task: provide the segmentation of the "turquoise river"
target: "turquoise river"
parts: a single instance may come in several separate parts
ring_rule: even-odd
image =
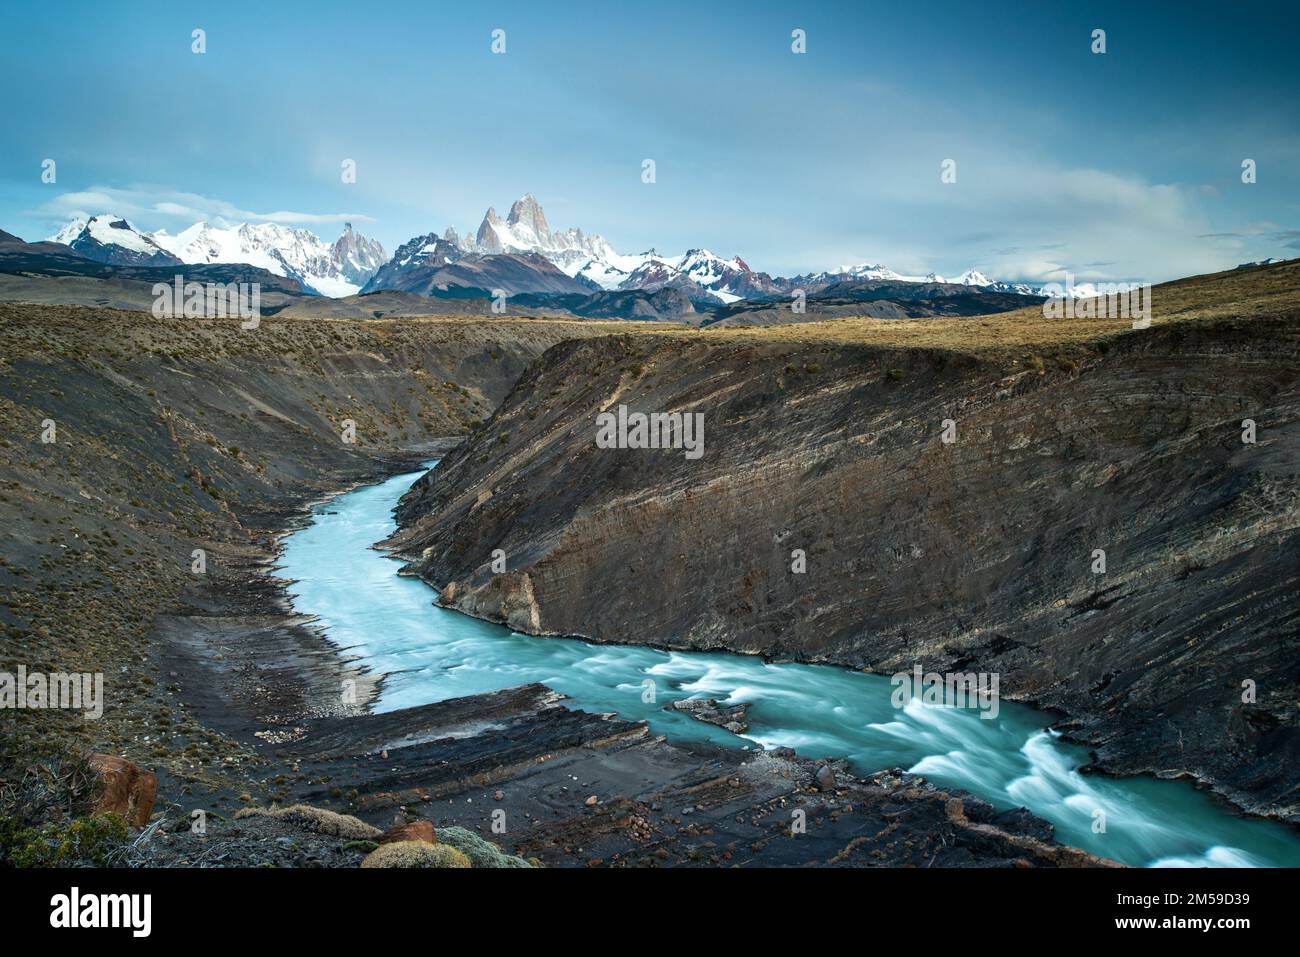
[[[371,547],[394,531],[393,507],[420,471],[344,493],[316,509],[310,523],[285,538],[281,562],[295,609],[316,616],[332,642],[362,656],[374,672],[387,675],[377,710],[386,711],[538,681],[570,697],[572,707],[644,720],[671,740],[706,739],[729,747],[792,747],[808,757],[844,757],[861,773],[899,766],[941,785],[966,790],[1000,807],[1024,806],[1056,826],[1059,840],[1128,864],[1140,866],[1300,866],[1300,832],[1281,824],[1238,816],[1218,800],[1183,781],[1084,775],[1075,770],[1089,760],[1085,749],[1065,743],[1046,727],[1049,718],[1030,707],[1001,701],[997,719],[980,718],[978,710],[924,705],[915,699],[895,709],[890,679],[831,666],[773,663],[743,655],[665,651],[633,646],[593,645],[583,640],[526,636],[434,606],[435,591],[418,579],[397,576],[398,561]],[[748,704],[750,729],[743,737],[664,709],[666,703],[685,696]],[[646,679],[654,681],[655,703],[642,701]]]

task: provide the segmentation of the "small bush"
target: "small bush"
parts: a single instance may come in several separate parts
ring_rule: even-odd
[[[420,841],[402,841],[380,846],[363,860],[360,866],[367,869],[386,868],[471,868],[471,862],[467,856],[455,848],[445,844],[430,844]]]
[[[0,859],[16,867],[109,867],[120,861],[127,842],[129,830],[125,820],[117,814],[105,813],[91,815],[61,824],[48,824],[38,828],[20,828],[12,818],[0,819]]]
[[[453,847],[465,854],[475,868],[528,868],[532,866],[526,861],[516,856],[505,854],[500,848],[471,831],[460,826],[439,827],[437,833],[440,843]]]
[[[245,808],[236,813],[236,819],[257,816],[268,817],[284,821],[307,831],[350,840],[371,840],[382,834],[381,830],[354,817],[302,804],[283,808]]]

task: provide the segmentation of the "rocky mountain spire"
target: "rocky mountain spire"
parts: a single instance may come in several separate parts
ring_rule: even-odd
[[[550,237],[550,229],[542,209],[532,192],[514,202],[509,212],[507,222],[511,227],[520,227],[532,233],[541,244],[546,244]]]
[[[489,207],[482,222],[477,231],[475,239],[477,245],[483,253],[498,254],[502,252],[504,248],[499,238],[497,228],[501,224],[493,207]]]

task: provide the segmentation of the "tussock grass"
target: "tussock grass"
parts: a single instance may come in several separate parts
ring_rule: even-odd
[[[245,808],[236,813],[236,819],[252,817],[267,817],[288,823],[307,831],[348,840],[371,840],[383,833],[379,829],[352,816],[301,804],[283,808]]]
[[[967,351],[1009,351],[1079,345],[1133,332],[1131,318],[1047,319],[1041,305],[987,316],[922,318],[893,320],[859,317],[774,326],[727,327],[702,331],[712,341],[742,343],[780,342],[876,345],[890,347],[940,348]],[[1300,259],[1279,264],[1233,270],[1155,285],[1151,291],[1152,325],[1230,318],[1300,316]]]
[[[384,319],[266,318],[253,335],[240,329],[237,320],[157,319],[149,314],[102,308],[0,304],[0,327],[11,344],[10,355],[33,351],[58,354],[93,355],[105,350],[133,355],[153,353],[165,358],[180,355],[307,354],[362,352],[403,343],[475,340],[487,343],[539,336],[551,341],[616,334],[701,342],[866,344],[878,346],[1009,351],[1084,343],[1130,332],[1130,318],[1047,319],[1040,306],[982,316],[893,319],[854,317],[780,325],[697,328],[679,323],[437,315]],[[1158,284],[1152,290],[1152,325],[1232,317],[1275,316],[1300,313],[1300,259],[1272,265],[1237,269]]]
[[[360,866],[365,869],[386,868],[455,868],[466,869],[472,867],[471,861],[464,853],[446,844],[430,844],[419,841],[403,841],[380,846],[363,860]]]

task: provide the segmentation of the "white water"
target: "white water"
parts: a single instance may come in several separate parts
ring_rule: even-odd
[[[434,606],[435,592],[421,580],[396,575],[400,563],[370,547],[393,532],[392,508],[420,471],[341,495],[318,510],[311,524],[287,537],[281,563],[296,610],[318,616],[332,641],[364,657],[373,672],[388,675],[377,710],[385,711],[538,681],[570,696],[572,707],[647,720],[653,729],[674,739],[708,740],[731,747],[789,746],[810,757],[846,757],[860,773],[901,766],[942,785],[969,791],[1001,808],[1023,806],[1056,825],[1058,839],[1097,854],[1138,866],[1300,866],[1300,838],[1295,830],[1270,822],[1242,819],[1187,783],[1139,778],[1110,778],[1077,773],[1087,752],[1059,741],[1035,709],[1003,702],[996,720],[981,719],[977,710],[925,706],[916,700],[894,709],[889,679],[828,666],[768,663],[754,657],[717,653],[667,652],[632,646],[597,646],[579,640],[529,637]],[[750,731],[744,738],[663,708],[669,702],[686,696],[749,704]],[[655,703],[642,701],[646,680],[654,681]],[[1097,810],[1104,813],[1105,832],[1094,832]],[[645,600],[661,599],[649,589]]]

